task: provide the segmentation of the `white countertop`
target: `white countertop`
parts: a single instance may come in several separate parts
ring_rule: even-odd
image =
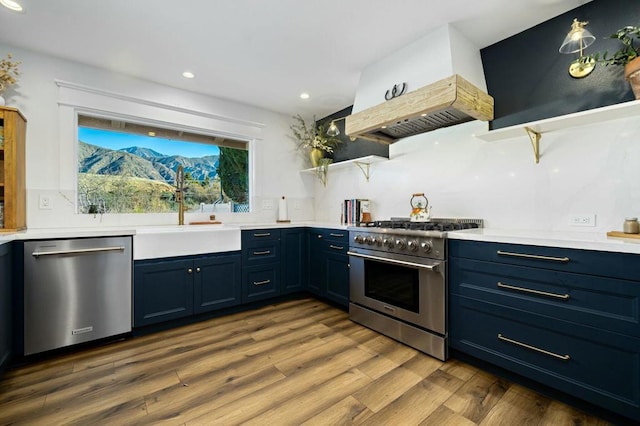
[[[252,223],[227,223],[220,225],[154,225],[144,226],[136,225],[117,227],[64,228],[45,228],[29,229],[13,233],[0,233],[0,245],[11,241],[18,240],[53,239],[95,237],[114,236],[159,233],[176,232],[180,231],[187,232],[207,231],[217,227],[227,229],[236,229],[240,230],[272,228],[312,227],[338,229],[346,229],[347,226],[336,223],[309,221],[301,222],[279,223],[274,222]]]
[[[554,231],[501,229],[496,228],[477,229],[448,232],[448,238],[453,239],[544,246],[627,253],[640,254],[640,239],[606,237],[606,233]],[[95,237],[152,233],[174,232],[178,231],[191,232],[205,231],[217,226],[223,229],[235,229],[240,230],[274,228],[312,227],[336,229],[347,229],[346,225],[327,222],[304,221],[302,222],[280,223],[269,222],[259,223],[234,223],[221,225],[187,225],[183,226],[171,225],[113,227],[31,229],[10,234],[0,234],[0,244],[16,240]]]
[[[448,237],[451,239],[518,244],[591,250],[640,254],[640,239],[622,238],[609,237],[604,233],[577,232],[559,231],[525,230],[500,229],[495,228],[483,228],[448,232]]]

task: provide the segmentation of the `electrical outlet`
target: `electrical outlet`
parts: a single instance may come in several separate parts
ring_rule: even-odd
[[[274,205],[273,200],[269,199],[265,199],[263,200],[262,201],[262,209],[265,210],[272,210],[274,209]]]
[[[569,221],[570,225],[574,226],[578,226],[595,227],[596,225],[596,214],[588,214],[586,215],[572,215]]]
[[[40,195],[39,200],[39,209],[47,210],[52,209],[52,202],[50,197],[45,195]]]

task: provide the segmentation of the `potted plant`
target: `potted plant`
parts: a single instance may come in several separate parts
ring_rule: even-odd
[[[596,53],[581,58],[581,61],[587,62],[593,59],[597,62],[603,63],[605,66],[612,65],[624,66],[624,76],[630,83],[636,99],[640,99],[640,46],[633,43],[640,44],[640,26],[625,26],[607,38],[617,39],[622,43],[622,47],[610,56],[605,50],[600,59],[600,53]]]
[[[324,157],[326,153],[332,153],[334,149],[342,141],[336,137],[328,136],[326,132],[327,128],[326,123],[316,123],[315,116],[312,125],[307,125],[303,118],[299,114],[293,117],[296,122],[290,126],[293,134],[292,138],[298,143],[298,148],[308,150],[311,163],[314,168],[320,166],[320,160]]]
[[[5,101],[1,94],[7,87],[16,83],[19,72],[18,66],[22,63],[20,62],[12,62],[12,55],[8,54],[6,59],[0,60],[0,106],[5,105]]]

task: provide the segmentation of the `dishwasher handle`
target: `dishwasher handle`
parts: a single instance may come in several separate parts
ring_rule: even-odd
[[[120,251],[124,251],[126,247],[122,246],[115,246],[111,247],[103,247],[95,248],[75,249],[66,250],[50,251],[33,251],[32,256],[36,257],[44,256],[76,254],[93,253],[105,252]]]

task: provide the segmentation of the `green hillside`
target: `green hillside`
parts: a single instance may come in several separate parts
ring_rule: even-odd
[[[166,183],[137,177],[114,176],[98,174],[78,173],[78,192],[79,212],[88,213],[90,205],[95,205],[100,209],[104,208],[104,213],[112,213],[177,212],[177,206],[175,199],[175,187]],[[199,208],[200,203],[212,203],[220,197],[220,185],[218,180],[214,179],[207,187],[195,182],[187,182],[185,198],[185,203],[187,210],[194,210]]]

